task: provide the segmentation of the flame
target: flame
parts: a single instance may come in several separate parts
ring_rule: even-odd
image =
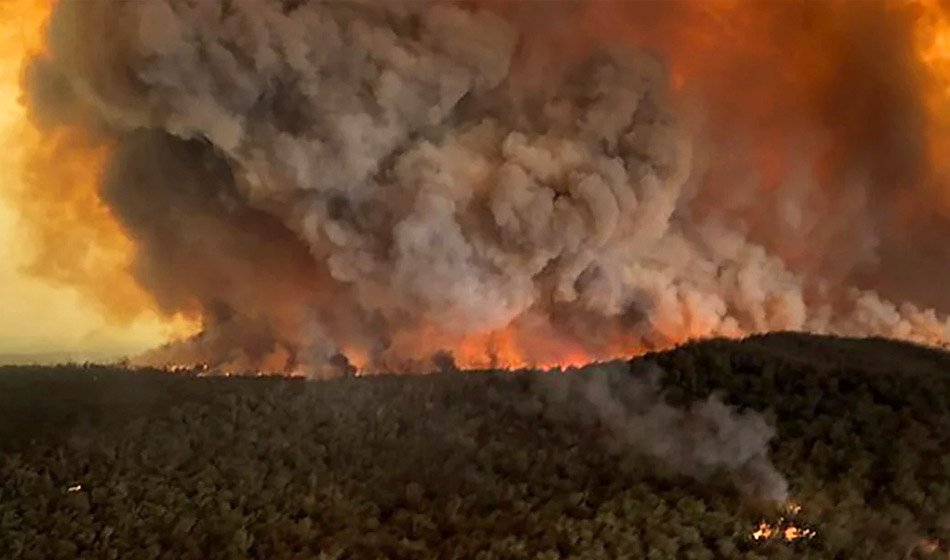
[[[605,333],[603,342],[597,347],[586,347],[553,327],[545,321],[533,321],[529,317],[497,330],[467,334],[460,338],[432,326],[406,330],[397,334],[388,351],[397,356],[412,355],[424,360],[428,357],[443,354],[450,358],[454,366],[464,369],[502,369],[506,370],[571,368],[609,360],[643,354],[647,349],[631,336],[618,333]],[[382,358],[378,360],[370,359],[370,353],[358,348],[347,348],[343,350],[350,363],[361,372],[390,371],[405,371],[428,367],[426,363],[411,367]],[[682,339],[670,340],[670,345],[684,341],[686,337],[684,332]]]
[[[814,529],[802,528],[789,521],[784,517],[780,517],[775,523],[770,524],[764,520],[759,523],[755,530],[751,533],[751,537],[756,540],[782,539],[788,542],[804,539],[810,539],[815,537],[817,533]],[[785,505],[785,509],[788,514],[794,515],[801,512],[801,505],[795,502],[790,502]]]
[[[803,529],[793,525],[783,526],[779,524],[771,525],[764,521],[762,521],[751,535],[754,540],[766,540],[776,538],[780,538],[790,542],[801,539],[810,539],[815,537],[816,533],[813,529]]]
[[[814,530],[810,529],[804,529],[791,525],[782,527],[781,525],[770,525],[763,520],[751,535],[754,540],[766,540],[774,538],[780,538],[790,542],[801,539],[808,539],[813,538],[816,534]]]
[[[823,105],[822,93],[835,87],[838,68],[832,63],[839,45],[823,43],[862,8],[861,3],[755,3],[732,0],[648,3],[603,2],[567,3],[541,12],[523,3],[484,3],[490,8],[513,13],[522,8],[532,21],[572,9],[570,34],[556,24],[527,26],[537,41],[528,36],[522,63],[546,76],[553,67],[567,67],[597,45],[614,42],[635,43],[663,53],[670,63],[672,88],[684,98],[699,92],[723,116],[722,124],[738,121],[738,125],[708,127],[715,135],[707,143],[733,142],[736,131],[754,130],[732,162],[723,162],[709,177],[695,206],[702,212],[702,198],[742,197],[748,192],[736,187],[737,165],[754,175],[759,194],[779,190],[788,180],[802,147],[791,124],[821,122],[829,109]],[[162,315],[130,274],[136,248],[99,196],[96,186],[111,147],[79,129],[37,130],[22,102],[21,84],[25,61],[42,52],[45,26],[53,3],[43,0],[8,0],[0,4],[0,163],[7,172],[0,195],[28,225],[32,253],[27,260],[31,274],[78,290],[97,306],[81,308],[84,320],[108,318],[125,325],[146,318],[154,327],[139,339],[149,346],[196,331],[196,321]],[[567,367],[643,353],[648,348],[619,332],[606,332],[598,348],[586,348],[546,324],[520,321],[500,330],[455,337],[429,325],[407,330],[392,341],[392,355],[428,357],[439,352],[450,354],[456,366],[467,368],[540,368]],[[914,48],[920,61],[926,119],[929,184],[950,213],[950,166],[943,160],[950,147],[950,20],[946,6],[935,0],[892,3],[895,10],[917,10],[913,30]],[[834,227],[812,227],[808,238],[784,230],[769,212],[751,215],[747,212],[740,217],[772,251],[793,268],[810,260],[805,253],[840,235]],[[819,186],[806,194],[824,205],[840,191],[828,167],[846,147],[852,121],[831,124],[830,144],[806,155],[809,179]],[[666,347],[709,334],[713,327],[684,311],[674,316],[683,320],[654,325]],[[370,349],[351,343],[342,349],[352,366],[362,373],[376,363],[387,364]],[[739,85],[734,79],[740,69],[750,77]],[[755,79],[763,67],[772,72],[766,80]],[[56,308],[76,307],[59,298]],[[857,120],[864,115],[856,112],[845,116]]]
[[[80,351],[99,352],[139,350],[196,331],[194,321],[181,316],[165,317],[156,311],[151,300],[130,274],[135,248],[100,198],[96,187],[110,148],[77,129],[39,130],[25,105],[22,85],[29,60],[43,54],[46,26],[54,3],[43,0],[6,0],[0,4],[0,165],[5,172],[0,185],[0,213],[5,219],[0,230],[0,244],[8,246],[0,273],[0,289],[4,294],[5,326],[22,331],[9,335],[20,347],[0,348],[0,351],[32,352],[42,347],[60,348],[68,343],[49,334],[60,330],[73,336]],[[21,329],[30,329],[21,319],[34,324],[37,332],[24,334]]]
[[[633,355],[639,353],[633,349],[621,348],[612,349],[604,355],[599,355],[568,340],[557,340],[554,333],[550,333],[551,338],[544,344],[542,352],[532,353],[527,349],[532,345],[528,338],[532,333],[528,330],[514,325],[503,329],[486,333],[478,333],[465,337],[453,346],[445,346],[458,366],[468,369],[484,369],[491,368],[514,369],[535,368],[544,369],[576,367],[591,363],[600,359],[623,355]]]

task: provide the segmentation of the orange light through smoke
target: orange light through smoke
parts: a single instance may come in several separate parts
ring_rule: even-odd
[[[31,274],[80,292],[97,307],[90,311],[124,326],[146,318],[162,328],[150,330],[148,346],[195,331],[195,322],[160,316],[150,297],[136,282],[130,272],[136,248],[98,194],[99,179],[110,149],[79,129],[37,130],[21,98],[24,63],[43,49],[45,23],[53,8],[50,0],[0,0],[0,165],[3,172],[0,196],[26,226],[16,241],[0,238],[0,244],[25,246]],[[730,59],[745,58],[771,68],[774,58],[800,52],[779,78],[787,99],[781,113],[809,115],[809,95],[815,84],[826,80],[822,48],[812,46],[807,34],[789,35],[807,46],[772,41],[768,24],[783,19],[768,3],[699,0],[677,11],[675,21],[658,17],[657,24],[632,30],[630,10],[657,10],[667,4],[590,2],[578,6],[571,33],[553,43],[569,55],[609,40],[654,46],[668,56],[675,91],[685,94],[700,81],[710,88],[705,94],[757,122],[759,133],[743,161],[753,161],[764,189],[776,189],[789,174],[786,149],[789,133],[784,118],[775,119],[775,93],[749,79],[738,88],[733,81],[713,79]],[[566,367],[642,353],[644,348],[621,333],[607,333],[597,349],[583,348],[548,327],[519,322],[497,331],[453,337],[426,325],[395,337],[393,354],[424,359],[441,350],[449,353],[460,368]],[[919,10],[914,36],[921,63],[927,110],[927,149],[934,188],[949,213],[950,209],[950,177],[950,87],[950,14],[939,1],[919,0],[905,4]],[[668,345],[705,335],[714,327],[682,313],[683,321],[656,325]],[[789,264],[809,246],[791,235],[788,247],[778,242],[771,249]],[[368,349],[343,345],[347,357],[361,371],[375,358]],[[827,22],[809,20],[809,26],[833,25],[836,17],[845,19],[847,3],[829,3]],[[732,191],[733,181],[722,184]]]
[[[97,193],[97,185],[109,147],[94,144],[79,130],[59,129],[41,132],[31,121],[23,96],[22,84],[27,64],[33,56],[42,55],[46,25],[54,4],[47,0],[6,0],[0,3],[0,170],[0,213],[10,216],[0,232],[0,243],[6,244],[0,286],[4,299],[1,311],[11,314],[3,319],[8,325],[26,318],[37,324],[35,338],[43,338],[45,346],[56,345],[60,331],[74,332],[81,347],[70,349],[82,355],[86,350],[97,356],[139,350],[194,331],[194,324],[180,317],[163,318],[156,312],[149,296],[137,284],[129,272],[135,249]],[[32,352],[36,350],[28,339],[24,348],[1,348],[0,352]],[[27,305],[15,300],[32,299]]]
[[[914,35],[917,51],[925,71],[924,80],[924,97],[928,111],[927,134],[927,153],[932,174],[930,186],[942,203],[941,208],[946,212],[950,212],[950,165],[946,155],[950,152],[950,14],[946,5],[936,0],[920,0],[915,3],[919,11]]]

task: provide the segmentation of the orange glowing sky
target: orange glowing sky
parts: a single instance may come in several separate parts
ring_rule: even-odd
[[[162,320],[147,311],[149,305],[128,275],[129,244],[97,200],[93,187],[102,153],[73,146],[61,151],[62,138],[45,137],[31,125],[21,99],[21,80],[25,60],[42,48],[44,24],[52,6],[47,0],[4,0],[0,5],[0,201],[0,361],[49,354],[76,359],[106,359],[140,351],[164,341],[182,328],[181,322]],[[30,218],[58,221],[57,231],[71,231],[70,239],[39,239],[29,227]],[[139,307],[132,312],[117,313],[116,304],[105,304],[77,286],[96,286],[111,293],[127,307]],[[43,189],[30,188],[31,199],[23,198],[25,184],[43,184]],[[39,275],[30,272],[31,267],[39,271]],[[58,205],[48,204],[53,198]]]
[[[90,145],[75,130],[44,134],[34,128],[21,101],[24,63],[42,49],[44,28],[53,0],[1,0],[0,5],[0,363],[5,355],[66,354],[78,359],[113,357],[138,352],[195,329],[195,324],[179,317],[167,318],[154,311],[150,298],[134,283],[128,269],[135,249],[97,197],[96,182],[107,147]],[[942,163],[950,122],[950,20],[936,2],[917,1],[924,15],[918,22],[916,47],[931,76],[928,100],[932,132],[929,147],[932,163],[939,180],[950,176]],[[471,348],[461,344],[464,361],[478,364],[489,344],[504,358],[513,340],[503,332],[486,342],[483,337],[472,337]],[[564,363],[583,361],[583,356],[565,348]],[[721,5],[734,10],[740,3],[726,2]],[[41,220],[46,221],[43,228],[29,227]]]

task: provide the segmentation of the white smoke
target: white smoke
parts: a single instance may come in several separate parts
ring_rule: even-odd
[[[144,129],[207,142],[229,165],[241,204],[274,218],[305,244],[315,264],[328,270],[330,284],[314,282],[312,292],[336,294],[329,303],[306,300],[291,312],[271,303],[279,294],[256,292],[252,298],[220,296],[242,322],[271,325],[270,336],[301,365],[320,371],[340,348],[356,345],[378,365],[391,360],[426,360],[411,352],[433,352],[471,335],[544,319],[544,331],[569,332],[569,338],[593,349],[609,330],[632,332],[659,345],[694,337],[780,330],[891,336],[938,344],[949,337],[950,325],[933,312],[893,304],[868,291],[833,289],[797,274],[731,224],[686,218],[684,188],[691,171],[690,132],[678,121],[663,64],[652,56],[628,50],[598,51],[553,86],[526,92],[512,90],[512,64],[521,32],[495,15],[439,2],[325,2],[144,0],[121,2],[65,1],[57,4],[50,35],[52,63],[78,98],[120,136]],[[344,332],[324,319],[335,305],[357,316]],[[405,333],[434,331],[439,335],[423,345],[393,345]],[[573,327],[574,317],[598,317],[598,328]],[[147,198],[154,194],[129,181],[121,186]],[[219,362],[232,359],[207,355],[207,344],[201,358]],[[625,322],[633,310],[639,317],[635,326]],[[227,338],[217,338],[213,347],[227,347]]]

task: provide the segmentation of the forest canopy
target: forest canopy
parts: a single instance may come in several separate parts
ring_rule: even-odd
[[[44,560],[60,558],[292,559],[459,558],[499,559],[558,558],[946,558],[950,547],[950,425],[950,353],[894,342],[777,334],[737,341],[709,340],[619,363],[557,373],[483,371],[311,381],[283,378],[211,377],[99,366],[7,367],[0,374],[0,557]],[[766,488],[788,491],[783,499],[770,499]]]

